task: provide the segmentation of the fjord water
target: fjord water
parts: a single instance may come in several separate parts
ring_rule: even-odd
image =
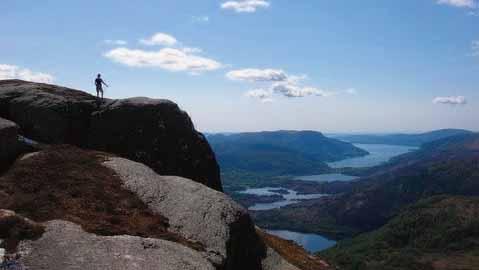
[[[269,210],[279,208],[288,205],[300,202],[302,200],[306,200],[319,198],[328,195],[322,194],[309,194],[305,195],[299,194],[295,191],[283,188],[271,188],[268,187],[264,188],[260,188],[248,189],[239,193],[248,194],[262,196],[279,195],[283,197],[283,200],[271,203],[258,203],[248,208],[250,210],[256,211]],[[288,193],[279,192],[284,191]]]
[[[336,245],[336,241],[328,239],[320,235],[316,234],[311,234],[301,233],[285,230],[268,230],[267,232],[273,235],[280,237],[284,239],[291,240],[295,242],[300,245],[309,252],[313,253],[327,249]]]
[[[348,167],[357,168],[377,166],[389,161],[392,158],[418,149],[417,147],[409,146],[374,144],[354,144],[355,146],[363,149],[369,152],[371,154],[361,157],[350,158],[335,162],[328,163],[329,166],[333,168],[341,168]],[[301,176],[294,178],[298,180],[321,182],[344,181],[352,181],[357,179],[357,177],[343,174],[322,174],[318,175]]]
[[[346,159],[336,162],[329,163],[328,165],[334,168],[351,167],[358,168],[376,166],[386,162],[392,158],[418,149],[417,147],[393,145],[371,144],[353,144],[369,152],[371,154],[366,156]],[[302,246],[309,252],[313,253],[327,249],[335,245],[336,241],[328,239],[318,234],[308,234],[285,230],[271,230],[269,233],[285,239],[291,240]],[[277,202],[254,205],[248,209],[258,211],[278,208],[299,202],[300,200],[318,198],[327,195],[323,194],[299,195],[292,190],[288,190],[288,194],[283,195],[285,200]],[[296,177],[295,179],[299,180],[320,182],[343,181],[353,181],[359,178],[353,176],[342,174],[322,174],[320,175],[313,175]],[[241,193],[252,194],[263,196],[280,194],[274,191],[280,189],[265,188],[261,189],[247,189]]]
[[[333,168],[338,168],[351,167],[356,168],[376,166],[388,161],[392,158],[418,149],[417,147],[409,146],[392,145],[376,144],[354,144],[355,146],[365,150],[369,152],[370,154],[362,157],[350,158],[335,162],[328,163],[329,166]]]
[[[303,176],[295,177],[295,179],[300,180],[306,181],[321,182],[345,181],[351,181],[357,179],[359,177],[342,174],[321,174],[319,175],[315,175]]]

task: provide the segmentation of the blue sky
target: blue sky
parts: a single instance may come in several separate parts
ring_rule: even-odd
[[[191,115],[198,129],[209,132],[290,129],[309,129],[327,132],[411,132],[453,127],[479,130],[479,11],[477,3],[472,0],[258,0],[174,0],[127,1],[1,0],[0,5],[0,79],[13,77],[54,83],[94,92],[93,79],[99,71],[111,86],[106,91],[106,96],[117,98],[140,96],[172,99]]]

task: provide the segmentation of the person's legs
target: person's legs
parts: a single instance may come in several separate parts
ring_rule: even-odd
[[[98,87],[98,85],[96,89],[97,93],[97,98],[100,98],[100,94],[101,95],[101,99],[103,99],[103,91],[102,87]]]

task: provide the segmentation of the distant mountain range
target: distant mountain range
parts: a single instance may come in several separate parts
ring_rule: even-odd
[[[366,144],[386,144],[395,145],[416,146],[420,146],[426,143],[445,138],[457,135],[469,134],[472,133],[471,131],[459,129],[442,129],[429,132],[417,134],[399,134],[377,135],[349,135],[339,134],[333,135],[334,138],[353,143]]]
[[[272,175],[289,175],[312,174],[323,172],[330,168],[325,163],[352,157],[365,156],[369,153],[355,146],[350,143],[326,137],[322,133],[313,131],[275,131],[273,132],[262,132],[227,134],[209,134],[207,138],[216,154],[222,170],[240,170],[258,173],[264,173]]]

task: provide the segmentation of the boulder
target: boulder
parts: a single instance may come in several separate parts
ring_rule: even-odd
[[[263,270],[300,270],[299,268],[293,265],[286,260],[273,249],[269,247],[267,249],[267,254],[266,258],[262,261]]]
[[[148,165],[163,175],[177,175],[197,181],[217,190],[222,190],[219,174],[219,168],[216,162],[215,156],[208,143],[202,134],[196,132],[189,116],[174,103],[167,100],[157,100],[146,98],[133,98],[122,100],[116,100],[103,106],[92,114],[89,138],[89,147],[107,152],[111,152]]]
[[[160,176],[147,166],[121,158],[111,158],[103,164],[114,170],[124,183],[125,187],[135,193],[155,212],[168,218],[171,230],[190,240],[200,242],[206,248],[209,258],[218,268],[227,270],[234,269],[261,269],[261,261],[265,254],[265,248],[255,231],[255,227],[247,211],[224,194],[185,178],[173,176]]]
[[[176,243],[158,239],[144,238],[132,236],[99,236],[85,232],[80,226],[70,222],[55,220],[46,223],[45,233],[37,240],[21,241],[18,250],[21,256],[21,262],[29,269],[68,270],[78,269],[99,270],[159,270],[215,270],[212,264],[197,251]]]
[[[263,270],[334,270],[336,268],[317,256],[310,254],[301,247],[292,241],[283,239],[265,232],[261,229],[257,227],[257,233],[261,238],[263,242],[267,245],[267,255],[262,262]]]
[[[0,169],[6,166],[6,162],[10,161],[16,157],[18,149],[18,126],[14,123],[5,119],[0,118]]]
[[[222,191],[219,169],[215,156],[208,143],[202,134],[196,131],[188,115],[173,102],[166,100],[157,100],[145,98],[134,98],[122,100],[108,100],[99,104],[96,97],[84,92],[58,86],[14,80],[0,81],[0,116],[12,120],[18,124],[23,135],[40,142],[57,144],[66,143],[88,148],[110,152],[146,164],[161,174],[182,176],[206,185],[217,190]]]

